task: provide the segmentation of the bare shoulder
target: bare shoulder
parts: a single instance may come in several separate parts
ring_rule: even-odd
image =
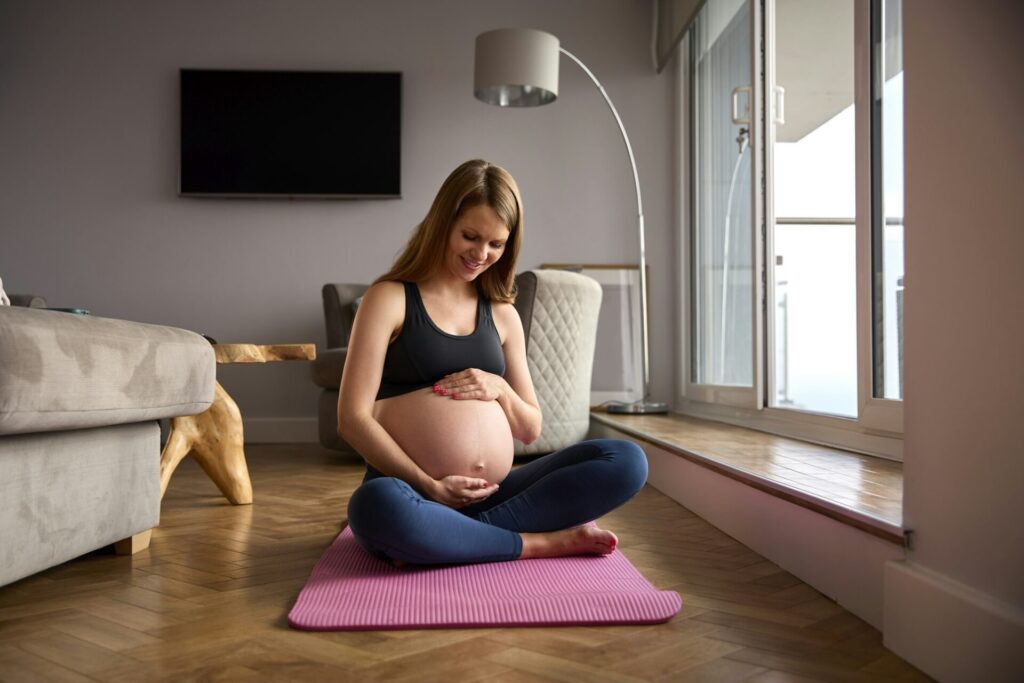
[[[360,308],[367,305],[377,307],[389,307],[399,304],[404,304],[404,300],[405,296],[403,283],[395,281],[383,281],[374,284],[369,287],[364,294]]]
[[[519,315],[513,303],[492,303],[492,312],[495,318],[498,319],[509,322],[519,321]]]
[[[359,317],[400,323],[404,320],[405,300],[404,283],[393,281],[382,281],[374,284],[367,289],[359,306]]]
[[[517,310],[513,304],[509,303],[492,303],[492,315],[498,328],[503,343],[509,338],[510,334],[514,337],[523,338],[523,328],[521,319]]]

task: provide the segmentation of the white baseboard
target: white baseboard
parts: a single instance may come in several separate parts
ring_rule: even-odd
[[[243,417],[244,439],[246,443],[319,443],[317,418],[247,418]]]
[[[648,443],[636,441],[647,453],[649,465],[649,483],[713,525],[800,579],[881,631],[883,622],[884,569],[887,561],[904,558],[903,548],[816,512],[758,490]],[[592,422],[591,433],[595,437],[629,438],[622,433]]]
[[[989,596],[920,565],[903,561],[887,563],[885,574],[885,599],[884,644],[895,653],[937,680],[946,682],[969,681],[1024,681],[1024,610]]]

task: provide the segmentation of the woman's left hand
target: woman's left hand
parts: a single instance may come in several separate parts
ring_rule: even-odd
[[[441,379],[432,387],[435,393],[448,396],[458,400],[479,400],[488,401],[497,400],[508,391],[509,387],[505,380],[500,376],[474,368],[470,368],[457,373],[450,374]]]

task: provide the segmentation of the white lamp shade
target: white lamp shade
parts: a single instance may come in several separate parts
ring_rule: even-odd
[[[494,30],[480,34],[476,39],[474,88],[474,96],[483,102],[498,106],[537,106],[553,102],[558,96],[559,56],[559,41],[554,35],[534,29],[511,28]]]

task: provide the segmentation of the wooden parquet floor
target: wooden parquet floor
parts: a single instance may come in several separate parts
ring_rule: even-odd
[[[151,548],[129,558],[101,550],[0,589],[0,681],[40,681],[492,681],[911,681],[928,679],[882,646],[879,632],[649,486],[623,508],[603,519],[603,525],[619,534],[622,550],[657,587],[680,592],[684,610],[667,624],[649,626],[477,629],[337,633],[308,633],[288,629],[286,615],[316,560],[342,527],[348,497],[361,478],[362,466],[311,445],[252,445],[246,448],[255,491],[254,506],[231,507],[191,459],[181,464],[163,502],[162,525],[154,531]]]

